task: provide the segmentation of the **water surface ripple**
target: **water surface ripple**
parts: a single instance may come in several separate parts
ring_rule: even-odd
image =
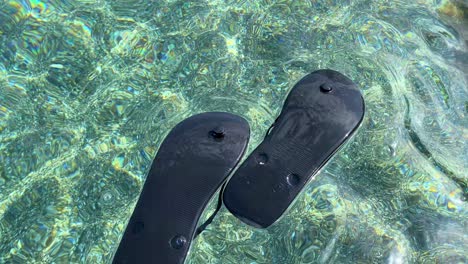
[[[468,257],[468,117],[467,63],[468,13],[466,2],[454,0],[385,1],[358,0],[216,0],[212,1],[146,0],[76,0],[72,1],[0,0],[0,263],[109,263],[128,220],[158,146],[171,128],[186,117],[203,111],[227,111],[244,116],[252,126],[251,150],[257,145],[279,112],[288,90],[305,74],[321,68],[330,68],[343,72],[359,84],[367,104],[367,113],[362,126],[356,135],[306,188],[285,216],[265,231],[245,226],[223,208],[205,232],[194,243],[186,263],[276,263],[468,263]]]

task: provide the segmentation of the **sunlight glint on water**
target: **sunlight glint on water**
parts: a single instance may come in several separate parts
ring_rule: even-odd
[[[467,68],[468,8],[462,1],[369,1],[324,0],[162,1],[138,0],[0,1],[0,263],[109,263],[130,215],[158,146],[171,128],[186,117],[203,111],[227,111],[247,117],[252,129],[251,150],[257,145],[279,112],[288,90],[305,74],[321,68],[330,68],[344,73],[360,85],[366,101],[367,111],[364,123],[356,135],[309,185],[282,219],[267,230],[258,230],[244,225],[223,208],[210,226],[194,243],[187,263],[468,263],[468,214],[466,201],[468,177],[468,111]]]

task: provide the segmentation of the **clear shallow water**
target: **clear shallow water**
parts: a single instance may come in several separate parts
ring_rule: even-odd
[[[367,105],[366,118],[357,135],[322,171],[300,196],[287,215],[266,231],[245,226],[223,208],[208,229],[194,243],[187,263],[468,263],[468,215],[467,208],[468,126],[467,53],[467,9],[461,1],[345,1],[142,1],[1,1],[0,7],[0,263],[108,263],[128,220],[152,159],[165,135],[176,123],[193,114],[205,111],[228,111],[247,117],[252,127],[251,150],[256,146],[278,113],[289,88],[305,74],[319,68],[330,68],[343,72],[361,86]]]

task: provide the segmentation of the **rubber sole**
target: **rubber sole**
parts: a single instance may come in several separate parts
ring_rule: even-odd
[[[330,70],[320,70],[307,75],[294,86],[287,98],[279,116],[261,144],[253,151],[228,182],[223,195],[223,201],[230,212],[247,224],[262,228],[268,227],[281,217],[309,180],[314,176],[353,133],[357,129],[363,118],[365,109],[364,101],[358,88],[350,79],[338,72]]]
[[[171,131],[162,144],[154,160],[140,196],[117,251],[114,256],[113,263],[155,263],[174,264],[183,263],[195,233],[198,221],[207,204],[235,167],[244,153],[248,143],[250,132],[248,123],[242,118],[232,114],[215,112],[200,114],[189,118],[180,123]]]

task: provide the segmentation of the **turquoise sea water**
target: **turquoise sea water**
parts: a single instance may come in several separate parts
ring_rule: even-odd
[[[205,111],[227,111],[244,116],[250,123],[252,130],[251,150],[257,145],[279,112],[289,88],[304,75],[321,67],[341,71],[359,84],[367,104],[366,117],[358,133],[314,179],[283,218],[265,231],[244,225],[223,208],[208,229],[195,240],[186,263],[276,263],[468,263],[468,117],[468,21],[468,8],[463,1],[418,0],[414,1],[285,0],[191,1],[110,0],[14,1],[0,0],[0,263],[109,263],[132,211],[152,160],[162,140],[173,126],[188,116]]]

